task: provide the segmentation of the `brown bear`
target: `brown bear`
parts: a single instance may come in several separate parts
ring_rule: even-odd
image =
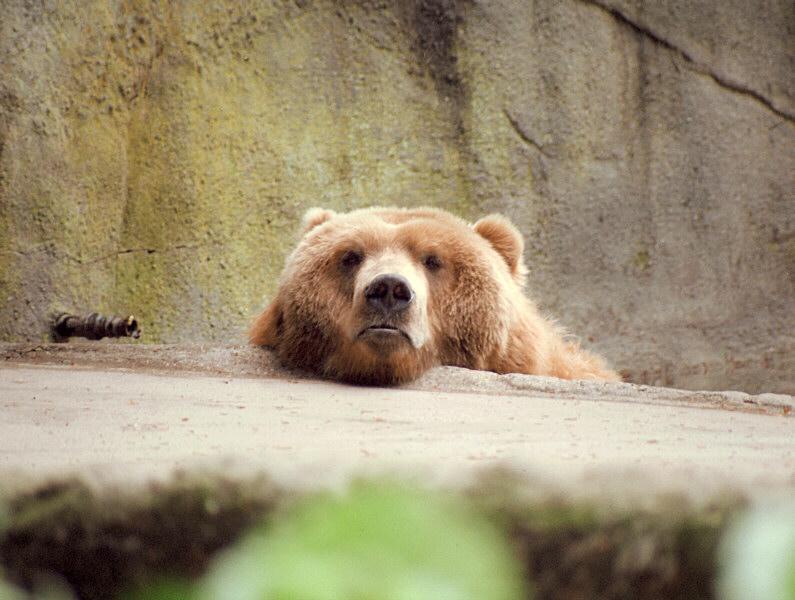
[[[272,347],[285,366],[313,371],[328,378],[364,384],[387,385],[411,381],[433,366],[448,365],[505,373],[537,374],[570,379],[620,380],[598,357],[565,340],[559,327],[543,317],[523,292],[526,270],[523,260],[523,240],[517,229],[504,217],[491,214],[471,225],[447,212],[436,209],[369,208],[342,214],[314,207],[305,214],[299,246],[288,256],[275,298],[253,324],[249,338],[254,345]]]

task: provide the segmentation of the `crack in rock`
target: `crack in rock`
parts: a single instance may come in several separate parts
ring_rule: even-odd
[[[183,250],[193,250],[205,247],[220,244],[197,244],[195,245],[183,244],[173,246],[164,248],[136,248],[122,249],[111,253],[88,259],[75,256],[59,250],[45,247],[40,248],[30,251],[10,250],[4,252],[26,257],[43,253],[50,254],[57,259],[65,259],[81,265],[95,264],[124,254],[141,253],[151,254],[160,253],[166,253]]]
[[[503,109],[503,113],[520,139],[527,144],[535,149],[547,158],[555,158],[546,149],[524,130],[515,117],[513,117],[507,109]]]
[[[609,14],[620,23],[630,28],[637,34],[652,40],[659,45],[677,54],[685,61],[689,70],[708,77],[721,87],[735,93],[751,98],[764,106],[773,113],[791,123],[795,123],[795,115],[782,108],[777,107],[769,98],[745,84],[733,81],[723,75],[716,73],[708,66],[698,61],[687,51],[679,47],[650,29],[632,20],[625,14],[616,8],[604,4],[597,0],[579,0],[580,2],[596,7]]]

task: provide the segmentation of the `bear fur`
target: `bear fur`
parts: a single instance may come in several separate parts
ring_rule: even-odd
[[[250,343],[274,349],[284,366],[309,370],[329,378],[362,384],[389,385],[411,381],[433,366],[448,365],[505,373],[523,373],[571,379],[620,380],[619,376],[598,357],[565,340],[562,330],[543,316],[523,292],[526,270],[523,260],[523,238],[505,217],[491,214],[471,225],[445,211],[429,208],[374,208],[357,210],[344,214],[314,207],[305,214],[299,243],[287,259],[276,296],[250,329]]]

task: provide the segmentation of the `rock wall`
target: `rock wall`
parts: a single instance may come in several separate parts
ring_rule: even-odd
[[[62,309],[136,314],[149,341],[239,341],[249,319],[271,294],[302,211],[317,204],[340,209],[377,204],[436,205],[471,219],[495,210],[509,215],[526,235],[531,296],[635,381],[692,388],[737,388],[749,391],[795,392],[795,4],[782,0],[685,3],[607,0],[474,0],[207,2],[90,1],[74,3],[3,0],[0,4],[0,340],[42,340],[47,314]]]

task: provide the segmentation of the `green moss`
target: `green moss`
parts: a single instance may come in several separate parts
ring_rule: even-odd
[[[783,244],[784,255],[786,268],[793,286],[795,286],[795,239],[790,239]]]
[[[651,254],[647,248],[643,248],[638,250],[632,259],[632,263],[635,268],[645,273],[650,267],[651,263]]]
[[[248,321],[272,294],[302,212],[312,205],[342,209],[375,204],[436,205],[475,217],[467,174],[468,165],[448,110],[427,90],[437,72],[412,72],[400,57],[411,51],[414,32],[400,31],[392,15],[352,3],[349,18],[374,19],[390,31],[399,52],[388,52],[353,34],[349,19],[332,3],[309,7],[275,4],[215,6],[198,4],[190,11],[173,11],[168,3],[128,3],[114,10],[99,4],[77,11],[67,7],[46,15],[52,31],[41,41],[47,52],[29,49],[19,64],[39,64],[42,87],[17,91],[40,112],[30,115],[34,125],[13,121],[21,140],[7,156],[14,162],[3,190],[3,227],[9,227],[9,248],[48,245],[32,260],[5,253],[0,261],[0,286],[41,316],[58,309],[80,312],[133,313],[140,318],[148,342],[239,339]],[[10,309],[3,306],[2,319],[18,329],[7,338],[31,331]],[[13,272],[36,270],[38,281],[21,282]],[[56,56],[60,69],[48,70],[46,52]],[[18,31],[30,26],[19,14]],[[446,53],[439,64],[455,65]]]
[[[556,530],[562,527],[573,528],[583,531],[587,531],[596,527],[599,523],[598,513],[596,508],[586,503],[574,505],[567,504],[557,501],[540,504],[533,507],[518,515],[524,525],[541,531]]]
[[[13,300],[15,293],[20,289],[19,271],[15,267],[15,262],[13,259],[13,253],[7,248],[0,246],[0,307],[4,307]],[[7,240],[9,237],[4,237],[3,230],[4,223],[2,214],[0,214],[0,240]],[[5,327],[0,324],[0,337],[7,337],[7,335],[3,335]]]

